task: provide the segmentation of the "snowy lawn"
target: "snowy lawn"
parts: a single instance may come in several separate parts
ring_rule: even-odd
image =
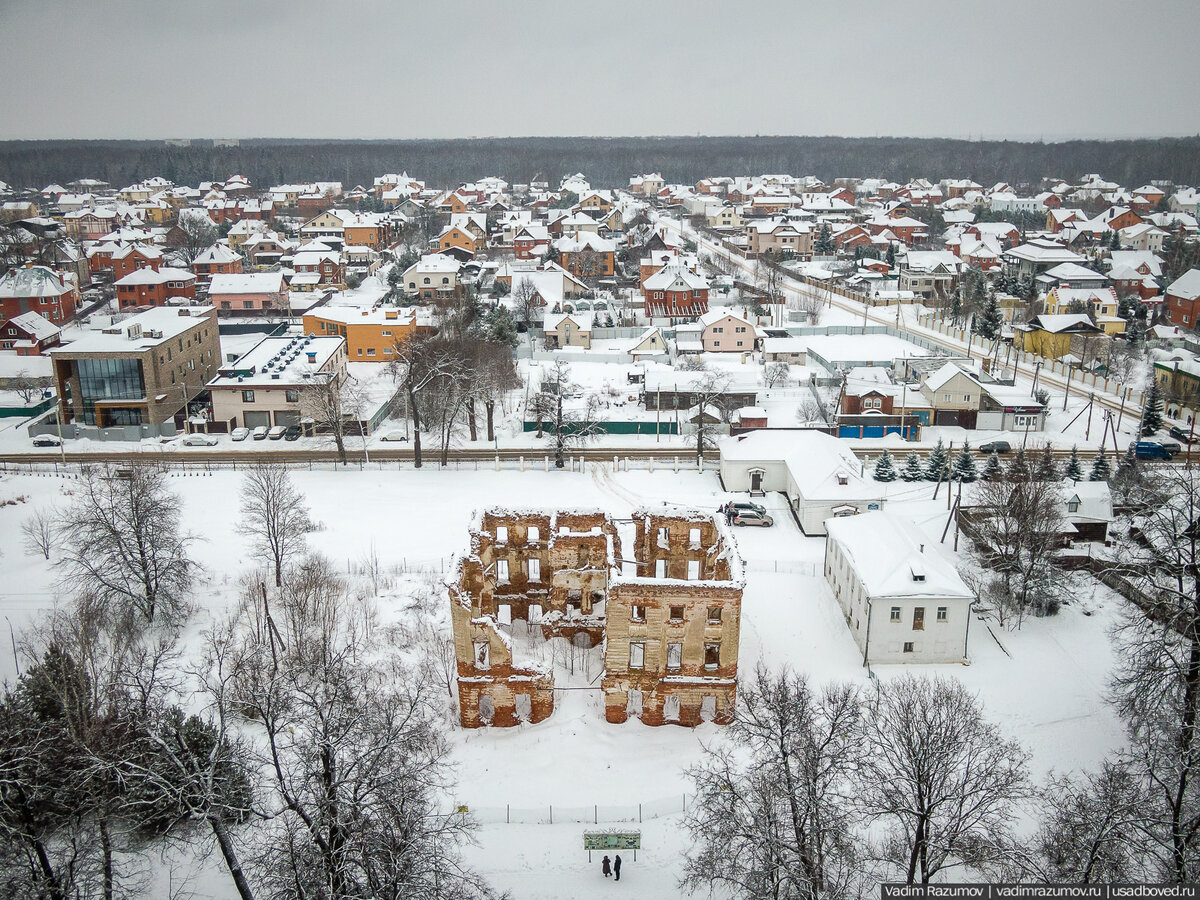
[[[720,739],[718,726],[650,728],[636,721],[616,726],[605,723],[599,690],[559,691],[555,715],[536,726],[467,732],[454,728],[451,735],[459,779],[458,798],[486,822],[467,858],[495,883],[520,898],[593,897],[624,891],[640,897],[674,896],[685,842],[676,808],[689,788],[683,770],[701,757],[703,743]],[[586,473],[493,471],[296,471],[293,476],[321,527],[309,540],[343,570],[357,568],[374,548],[388,577],[378,604],[381,619],[396,621],[412,615],[411,595],[431,588],[452,555],[465,547],[471,509],[490,505],[597,507],[621,517],[637,506],[690,506],[714,511],[727,497],[713,473],[611,472],[606,466],[590,466]],[[970,639],[971,665],[925,667],[958,678],[981,695],[988,715],[1030,751],[1033,776],[1094,764],[1122,739],[1119,724],[1102,699],[1112,658],[1107,632],[1122,601],[1101,588],[1049,619],[1027,621],[1021,632],[1003,631],[974,620]],[[818,680],[851,680],[867,685],[869,677],[822,574],[824,539],[802,536],[778,494],[765,498],[777,524],[771,529],[738,529],[739,545],[748,565],[739,662],[747,674],[759,663],[791,666]],[[195,588],[198,614],[187,635],[190,641],[235,599],[240,576],[254,566],[237,532],[239,473],[222,471],[211,474],[172,473],[168,485],[183,497],[186,527],[200,538],[193,553],[205,569]],[[56,601],[52,566],[23,552],[20,526],[34,509],[68,502],[75,481],[55,476],[11,475],[0,477],[0,540],[4,574],[0,609],[17,637]],[[620,886],[600,877],[598,854],[589,868],[581,842],[584,823],[502,824],[507,807],[531,816],[554,805],[574,816],[595,806],[635,808],[644,804],[643,851],[627,855]],[[932,542],[939,540],[946,516],[944,494],[932,501],[932,485],[897,485],[890,509],[913,517]],[[195,871],[197,896],[232,897],[225,875],[208,863]],[[0,646],[0,677],[13,677],[13,658],[6,639]],[[559,684],[584,685],[584,673],[558,676]],[[905,670],[895,666],[874,669],[885,680]],[[598,650],[587,673],[598,682]],[[171,878],[186,877],[185,864]]]

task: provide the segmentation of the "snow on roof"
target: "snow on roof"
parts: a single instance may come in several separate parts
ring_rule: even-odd
[[[877,499],[887,496],[887,485],[862,476],[862,465],[845,442],[822,431],[807,430],[785,431],[757,431],[719,441],[721,461],[782,461],[788,469],[790,480],[803,499],[846,500]]]
[[[935,542],[924,540],[915,523],[888,511],[872,511],[852,516],[830,518],[825,521],[829,542],[837,542],[870,598],[921,597],[973,600],[974,596],[958,574],[952,562]]]
[[[1104,276],[1091,269],[1076,263],[1068,262],[1056,265],[1045,272],[1044,276],[1065,280],[1089,280],[1102,281]]]
[[[336,306],[323,306],[309,313],[317,318],[349,324],[390,325],[404,326],[413,324],[417,318],[416,310],[411,308]]]
[[[1166,292],[1170,295],[1185,300],[1193,300],[1200,296],[1200,269],[1191,269],[1171,283]]]
[[[193,265],[200,264],[222,264],[235,262],[241,259],[239,254],[224,244],[217,243],[205,250],[193,260]]]
[[[694,272],[681,262],[669,262],[660,270],[647,278],[643,286],[646,290],[703,290],[708,289],[709,283],[705,277]]]
[[[235,362],[222,367],[217,376],[209,383],[209,387],[241,388],[260,387],[283,387],[312,383],[312,375],[322,369],[334,354],[345,345],[345,339],[339,336],[322,336],[288,337],[266,337]]]
[[[189,270],[170,267],[164,267],[156,271],[150,268],[138,269],[115,282],[116,285],[154,285],[172,281],[181,281],[194,282],[197,276]]]
[[[218,274],[213,276],[209,289],[210,296],[224,294],[280,293],[283,289],[283,274],[277,271],[273,272],[229,274]]]
[[[181,334],[197,325],[200,319],[212,316],[215,307],[209,306],[156,307],[119,321],[102,330],[87,332],[69,343],[47,351],[52,355],[76,355],[80,353],[123,353],[138,352],[152,348]]]
[[[29,266],[11,270],[0,279],[0,298],[57,297],[74,290],[74,282],[45,266]]]
[[[1121,265],[1136,269],[1144,265],[1149,269],[1149,274],[1157,276],[1162,274],[1161,261],[1157,255],[1151,251],[1145,250],[1119,250],[1110,252],[1108,263],[1114,270]]]
[[[1035,317],[1033,321],[1043,330],[1052,333],[1059,333],[1072,330],[1098,331],[1086,314],[1059,314],[1057,315],[1040,315]]]
[[[40,341],[60,333],[60,328],[49,321],[38,312],[30,311],[11,318],[7,324],[14,325],[28,334],[34,339]]]
[[[591,332],[594,322],[594,313],[590,310],[581,312],[563,313],[557,314],[548,312],[544,317],[543,328],[545,332],[555,331],[562,322],[566,320],[575,325],[577,329],[583,332]]]

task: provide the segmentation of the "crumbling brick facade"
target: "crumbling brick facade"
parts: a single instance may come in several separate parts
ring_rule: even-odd
[[[531,512],[487,511],[480,516],[471,530],[471,551],[459,560],[449,585],[457,663],[461,722],[465,728],[541,721],[554,711],[554,677],[548,669],[514,665],[511,623],[520,619],[540,629],[544,638],[565,637],[576,646],[593,647],[605,640],[605,670],[601,684],[608,722],[622,722],[634,714],[647,724],[696,724],[704,720],[727,721],[735,699],[742,578],[741,561],[723,522],[706,515],[636,513],[630,531],[600,512]]]

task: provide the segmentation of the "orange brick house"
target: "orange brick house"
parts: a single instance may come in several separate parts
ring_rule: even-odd
[[[346,339],[349,362],[389,362],[393,359],[395,345],[407,340],[417,331],[430,329],[429,325],[418,325],[416,311],[384,307],[370,309],[355,307],[319,307],[302,316],[304,333],[321,336],[340,335]]]
[[[559,264],[573,275],[581,279],[610,276],[615,272],[616,245],[613,241],[589,232],[579,232],[569,236],[565,236],[555,241],[554,246],[559,255]]]
[[[218,243],[202,252],[192,263],[192,269],[196,276],[198,283],[207,285],[213,276],[219,274],[240,274],[243,270],[243,261],[241,255],[226,245]]]
[[[111,265],[114,279],[119,280],[138,270],[148,268],[155,270],[161,268],[163,261],[163,252],[152,246],[139,244],[128,244],[112,252]]]

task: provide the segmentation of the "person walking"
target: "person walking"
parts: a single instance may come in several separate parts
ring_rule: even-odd
[[[607,855],[603,857],[602,864],[602,872],[606,878],[610,877],[611,873],[610,859]]]
[[[622,863],[620,855],[616,854],[613,866],[613,870],[615,874],[615,880],[620,881],[621,862]]]

